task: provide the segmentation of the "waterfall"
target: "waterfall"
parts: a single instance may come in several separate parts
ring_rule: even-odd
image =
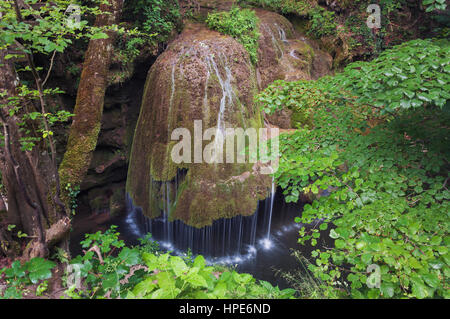
[[[207,65],[209,69],[207,75],[205,88],[204,103],[206,110],[207,108],[207,87],[210,76],[210,73],[214,73],[216,76],[222,90],[222,94],[217,120],[217,126],[215,140],[215,149],[219,150],[223,149],[223,145],[225,138],[226,131],[224,118],[227,107],[233,106],[235,101],[238,100],[233,90],[232,83],[233,77],[230,67],[229,69],[227,58],[223,54],[219,54],[220,63],[225,71],[225,76],[223,77],[220,72],[217,63],[216,63],[214,54],[210,54],[205,57]],[[221,156],[220,151],[214,155],[217,156]],[[241,106],[241,108],[241,114],[243,111]],[[220,158],[217,162],[221,162]],[[221,133],[219,138],[219,132]]]
[[[224,123],[223,119],[226,108],[228,102],[229,105],[233,105],[234,93],[231,84],[232,76],[231,71],[225,63],[224,68],[226,72],[226,76],[224,80],[219,71],[218,67],[216,63],[213,54],[206,57],[207,63],[211,70],[211,72],[214,72],[219,82],[220,86],[222,90],[222,97],[220,101],[220,106],[218,114],[217,125],[217,130],[222,132],[224,136]]]
[[[267,234],[267,239],[270,239],[270,234],[272,219],[273,207],[275,195],[275,188],[274,177],[272,177],[271,195],[270,200],[270,205],[269,218]]]
[[[170,200],[170,182],[161,183],[161,190],[164,200],[160,218],[151,219],[144,216],[141,209],[133,206],[131,199],[128,198],[128,205],[129,219],[133,218],[133,224],[136,229],[142,224],[140,234],[141,237],[148,232],[152,232],[152,238],[160,242],[161,246],[166,249],[178,253],[186,252],[189,248],[193,254],[201,254],[209,258],[224,258],[230,261],[236,261],[245,259],[255,255],[257,250],[257,243],[262,241],[262,247],[267,249],[267,245],[263,242],[268,239],[271,226],[275,191],[274,182],[272,185],[272,190],[271,197],[266,199],[263,204],[259,203],[257,208],[254,214],[250,216],[244,216],[240,215],[232,218],[227,218],[215,220],[212,225],[201,228],[197,228],[190,226],[179,220],[170,221],[170,211],[172,206]]]
[[[279,53],[279,54],[278,58],[282,59],[284,56],[284,50],[279,43],[271,29],[271,28],[266,25],[263,25],[263,29],[271,36],[272,43]]]
[[[285,43],[289,42],[288,41],[286,35],[285,30],[277,24],[275,22],[275,25],[279,33],[280,39]]]

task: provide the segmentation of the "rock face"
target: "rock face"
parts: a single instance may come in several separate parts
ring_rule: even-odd
[[[134,130],[138,117],[144,82],[146,77],[146,72],[135,71],[133,77],[123,84],[109,86],[106,94],[100,134],[87,175],[80,187],[79,205],[94,213],[99,213],[107,211],[113,213],[125,211],[125,182],[127,174],[128,157],[131,147]],[[149,68],[150,62],[138,64],[138,68]]]
[[[317,79],[322,76],[329,74],[332,66],[332,57],[328,54],[320,50],[315,42],[307,39],[296,31],[291,23],[284,17],[278,14],[272,12],[256,9],[256,12],[260,20],[259,61],[257,67],[259,89],[263,89],[275,80],[280,79],[288,81],[307,80]]]
[[[258,166],[248,162],[241,164],[217,163],[175,163],[171,157],[172,149],[178,142],[171,139],[172,130],[185,127],[191,134],[191,145],[194,145],[194,121],[201,121],[203,129],[212,128],[223,131],[227,128],[260,128],[264,126],[263,115],[254,101],[254,95],[276,79],[295,80],[310,80],[328,72],[331,58],[325,57],[305,39],[296,34],[290,22],[280,15],[262,10],[256,10],[260,20],[259,61],[256,66],[252,65],[248,54],[241,44],[232,38],[211,30],[200,24],[189,24],[158,58],[149,71],[143,96],[141,111],[135,132],[128,171],[127,192],[134,206],[140,207],[146,216],[156,219],[163,212],[169,220],[181,220],[191,226],[200,227],[211,225],[214,220],[242,215],[247,216],[255,212],[258,200],[268,197],[271,184],[271,176],[260,174]],[[284,128],[290,128],[289,114],[285,114],[284,122],[275,116],[270,122]],[[201,149],[213,142],[208,140],[201,143]],[[195,160],[192,153],[191,161]]]
[[[257,72],[258,86],[260,91],[276,80],[296,81],[301,80],[313,80],[331,73],[332,64],[332,57],[327,53],[320,50],[315,42],[307,39],[296,31],[291,23],[281,15],[271,12],[257,9],[256,12],[260,20],[259,59],[257,67]],[[291,112],[288,110],[283,110],[267,117],[270,123],[284,129],[288,129],[292,127],[291,122]]]

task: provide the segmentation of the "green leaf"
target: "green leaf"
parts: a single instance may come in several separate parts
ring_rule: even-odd
[[[422,278],[426,284],[433,288],[438,288],[440,281],[437,275],[433,273],[430,273],[422,275]]]
[[[115,273],[112,273],[105,275],[103,280],[102,281],[102,287],[106,290],[110,289],[114,289],[118,287],[119,281],[118,275]]]
[[[372,263],[372,255],[370,254],[364,254],[361,256],[361,260],[362,260],[364,264],[368,265]]]
[[[118,256],[118,258],[120,258],[126,266],[131,266],[135,265],[139,262],[140,258],[139,257],[139,253],[137,250],[128,248],[129,247],[124,247]]]
[[[394,296],[395,290],[395,286],[393,283],[387,282],[382,282],[380,286],[380,288],[381,292],[384,297],[392,298]]]
[[[206,265],[205,259],[202,255],[198,255],[195,259],[193,265],[193,267],[198,267],[200,269],[204,268]]]
[[[412,292],[413,296],[419,299],[422,299],[428,297],[428,291],[425,285],[421,284],[423,283],[414,282],[412,286]]]
[[[93,40],[100,39],[107,39],[108,37],[108,35],[106,33],[100,32],[98,33],[97,33],[91,36],[92,41]]]
[[[198,274],[192,274],[186,278],[186,281],[192,285],[194,287],[208,287],[206,280],[200,275]]]
[[[185,263],[182,258],[178,257],[179,256],[175,256],[170,259],[171,266],[176,276],[179,276],[183,274],[189,270],[188,266]]]
[[[56,265],[54,262],[43,259],[43,258],[38,257],[30,260],[27,264],[27,269],[29,273],[29,277],[32,283],[34,284],[38,282],[40,280],[50,279],[52,274],[51,271]]]

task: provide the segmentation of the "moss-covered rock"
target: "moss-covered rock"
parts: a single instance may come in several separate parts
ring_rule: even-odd
[[[275,80],[284,80],[288,81],[309,80],[316,79],[322,76],[329,74],[332,67],[332,57],[327,53],[319,49],[319,44],[304,37],[303,32],[299,29],[302,24],[296,19],[296,27],[288,20],[284,17],[276,13],[259,9],[255,9],[260,20],[259,59],[257,67],[257,76],[259,89],[264,89]],[[304,122],[300,114],[294,114],[289,110],[281,110],[267,117],[270,123],[284,129],[288,129],[294,127],[300,122]]]
[[[187,128],[191,134],[191,145],[194,146],[194,120],[202,120],[203,130],[215,127],[219,124],[223,127],[261,128],[263,126],[262,115],[253,102],[253,97],[257,91],[255,72],[248,54],[241,44],[232,38],[210,30],[199,24],[190,24],[157,60],[150,70],[148,75],[140,114],[134,137],[127,182],[127,191],[136,206],[140,206],[148,217],[157,217],[163,209],[170,207],[171,219],[180,219],[192,226],[200,227],[211,224],[214,219],[253,214],[259,199],[267,196],[271,177],[250,175],[244,180],[230,183],[234,176],[240,176],[246,172],[252,172],[253,163],[239,164],[176,163],[172,161],[171,154],[172,148],[179,141],[171,141],[171,132],[177,128]],[[177,174],[181,169],[187,169],[187,173],[182,182],[175,189]],[[212,141],[203,141],[202,149]]]
[[[318,44],[304,37],[303,33],[298,31],[291,22],[284,17],[276,13],[258,9],[255,9],[260,21],[259,60],[257,67],[259,89],[264,89],[271,83],[276,80],[281,79],[289,81],[306,80],[314,79],[329,73],[332,66],[332,57],[328,54],[320,50]]]

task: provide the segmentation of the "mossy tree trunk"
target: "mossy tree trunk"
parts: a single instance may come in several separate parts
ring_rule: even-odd
[[[63,160],[59,168],[59,172],[61,179],[61,184],[63,187],[68,184],[72,186],[80,185],[84,178],[90,165],[93,152],[95,150],[101,125],[103,110],[105,93],[108,83],[108,73],[111,62],[115,35],[114,31],[107,31],[108,39],[91,39],[88,46],[78,89],[73,121],[70,129],[67,147]],[[109,0],[107,4],[102,4],[100,7],[101,11],[107,13],[97,16],[95,24],[98,27],[107,27],[112,25],[118,23],[123,5],[123,0]],[[67,193],[65,199],[67,203]]]

